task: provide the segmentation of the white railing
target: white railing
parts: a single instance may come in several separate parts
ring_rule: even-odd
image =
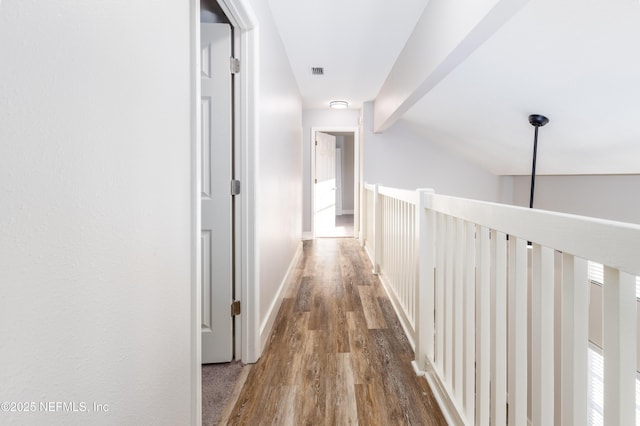
[[[415,368],[426,375],[450,423],[474,425],[552,425],[587,425],[588,402],[589,282],[587,278],[587,260],[605,264],[603,296],[604,425],[635,425],[636,321],[635,275],[640,275],[640,226],[570,215],[437,195],[431,190],[410,191],[366,185],[364,214],[366,248],[414,345],[416,355]]]
[[[415,212],[418,199],[418,192],[414,191],[366,185],[365,192],[367,210],[373,212],[370,220],[365,220],[366,237],[365,246],[374,266],[374,272],[378,273],[400,318],[409,339],[414,344],[415,334],[416,290],[418,275],[418,253]]]

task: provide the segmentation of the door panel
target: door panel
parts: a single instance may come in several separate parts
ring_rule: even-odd
[[[342,211],[343,209],[342,202],[343,193],[342,182],[343,178],[342,177],[343,170],[342,169],[342,149],[338,148],[336,151],[336,166],[335,170],[336,182],[336,189],[335,193],[336,197],[335,205],[336,203],[335,212],[337,216],[343,215]]]
[[[233,355],[233,330],[231,313],[232,293],[232,202],[230,190],[232,175],[232,109],[230,64],[231,50],[231,27],[227,24],[207,24],[203,23],[201,27],[201,55],[202,64],[201,73],[202,171],[201,175],[202,237],[202,363],[229,362]]]
[[[314,195],[314,231],[316,236],[320,237],[327,236],[331,236],[335,228],[336,190],[336,140],[335,136],[320,132],[316,132],[315,154],[316,172]]]

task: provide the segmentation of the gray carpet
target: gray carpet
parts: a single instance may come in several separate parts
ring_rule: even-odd
[[[217,425],[227,402],[229,398],[232,394],[237,380],[242,370],[243,366],[242,362],[232,362],[223,364],[212,364],[202,365],[202,410],[203,426]]]

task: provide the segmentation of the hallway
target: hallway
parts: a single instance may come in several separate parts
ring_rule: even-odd
[[[350,238],[304,241],[304,252],[281,308],[269,343],[258,363],[253,366],[230,416],[228,424],[301,425],[326,425],[349,424],[378,425],[402,424],[421,425],[446,425],[445,421],[425,380],[416,376],[410,364],[414,355],[390,302],[377,277],[371,273],[371,264],[357,240]]]

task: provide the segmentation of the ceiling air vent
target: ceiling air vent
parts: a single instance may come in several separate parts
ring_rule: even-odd
[[[322,67],[311,67],[312,75],[324,75],[324,68]]]

